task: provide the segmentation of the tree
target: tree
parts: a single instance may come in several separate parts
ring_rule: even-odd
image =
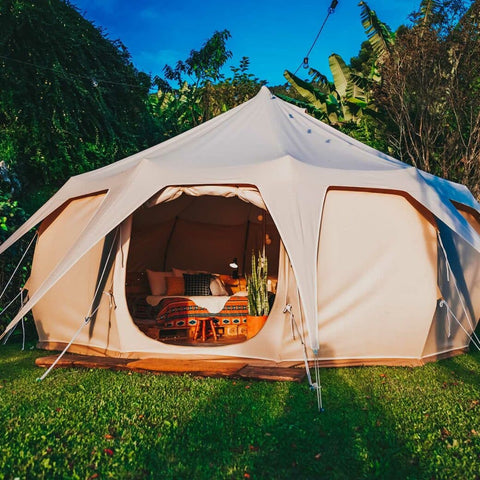
[[[412,18],[414,22],[410,28],[405,28],[397,37],[394,47],[381,66],[382,81],[375,93],[378,102],[382,105],[392,121],[389,142],[401,159],[426,171],[466,184],[478,196],[480,192],[479,182],[480,178],[480,36],[478,27],[480,22],[480,5],[477,0],[467,9],[454,0],[441,2],[423,1],[420,9]]]
[[[161,136],[158,125],[149,113],[147,103],[151,82],[149,76],[136,70],[131,63],[128,52],[121,42],[108,39],[102,31],[83,18],[68,2],[60,0],[2,0],[0,7],[0,242],[9,236],[25,219],[26,214],[35,210],[60,186],[71,176],[102,166],[155,143]],[[14,269],[26,245],[24,239],[13,246],[0,260],[0,292]],[[27,270],[24,265],[20,276],[1,300],[0,311],[16,295]],[[7,321],[11,308],[0,320],[0,324]]]
[[[148,112],[146,102],[151,82],[149,76],[136,70],[131,63],[128,52],[121,42],[109,40],[102,31],[83,18],[73,6],[63,0],[4,0],[0,7],[0,154],[11,177],[17,179],[16,192],[28,210],[33,210],[71,175],[81,173],[114,161],[152,143],[155,139],[155,126]]]
[[[227,60],[231,58],[232,54],[226,47],[226,42],[231,36],[229,30],[217,31],[204,44],[200,50],[192,50],[188,58],[184,61],[178,61],[174,68],[168,65],[164,66],[165,80],[157,76],[154,81],[160,87],[157,96],[162,96],[166,93],[167,97],[163,98],[159,113],[167,107],[170,111],[166,112],[168,116],[171,110],[175,111],[178,121],[172,130],[173,134],[190,129],[213,117],[214,111],[213,83],[223,79],[224,77],[221,70]],[[177,90],[170,88],[168,81],[174,81],[178,86]]]
[[[231,67],[232,77],[226,78],[222,71],[223,68],[232,55],[226,44],[231,35],[227,30],[215,33],[204,44],[200,50],[192,50],[188,58],[184,61],[178,61],[174,68],[166,65],[164,69],[165,78],[155,77],[154,82],[158,88],[157,92],[151,96],[150,102],[153,115],[164,125],[166,137],[173,136],[196,126],[231,108],[236,106],[253,97],[265,82],[259,79],[249,72],[249,60],[246,56],[242,58],[238,67]],[[170,85],[172,81],[176,84],[176,89]]]
[[[239,105],[254,97],[258,92],[262,85],[268,83],[264,80],[261,80],[253,74],[249,72],[250,64],[249,58],[244,56],[241,59],[238,66],[231,66],[230,69],[234,76],[226,78],[215,86],[217,102],[221,111],[226,111]]]

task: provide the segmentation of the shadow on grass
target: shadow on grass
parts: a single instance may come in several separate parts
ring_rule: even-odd
[[[466,356],[462,355],[438,362],[439,367],[453,374],[457,378],[461,378],[461,382],[477,387],[480,385],[480,352],[471,346],[471,352]],[[469,361],[465,361],[467,357]]]
[[[417,479],[475,478],[476,448],[480,446],[479,437],[474,433],[477,387],[471,391],[461,384],[446,395],[444,387],[444,369],[457,371],[456,375],[466,379],[472,373],[461,366],[472,361],[464,356],[462,361],[453,359],[439,366],[412,368],[375,367],[322,370],[326,412],[318,414],[315,393],[309,392],[307,384],[250,382],[227,382],[215,390],[203,404],[198,404],[188,423],[182,425],[170,455],[181,462],[172,465],[165,478],[177,478],[188,473],[195,478],[355,479],[360,478]],[[477,355],[472,362],[479,362]],[[469,398],[459,399],[464,394]]]
[[[172,447],[173,458],[188,460],[189,468],[182,462],[170,466],[165,478],[177,478],[188,473],[195,478],[300,478],[304,479],[407,478],[409,473],[419,472],[417,466],[405,449],[402,439],[396,436],[394,426],[390,424],[381,408],[376,405],[374,397],[354,391],[341,370],[329,370],[324,372],[325,394],[327,405],[325,413],[318,413],[315,393],[309,392],[307,383],[297,384],[287,383],[267,384],[263,382],[233,382],[216,391],[204,405],[198,405],[189,423],[182,427],[176,442],[177,447]]]

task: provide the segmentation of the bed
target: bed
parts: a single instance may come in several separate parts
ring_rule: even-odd
[[[147,296],[146,301],[152,308],[152,315],[158,328],[158,334],[159,338],[182,336],[193,338],[198,325],[201,319],[211,319],[215,328],[217,335],[227,337],[247,335],[246,325],[248,312],[248,299],[242,292],[231,296],[217,296],[213,297],[197,296],[186,297],[186,296],[165,297]]]
[[[208,274],[187,274],[183,271],[178,271],[176,276],[173,272],[157,272],[146,270],[145,281],[148,277],[148,292],[132,289],[133,282],[131,278],[127,295],[130,310],[137,326],[147,335],[156,339],[179,338],[183,337],[193,339],[198,326],[203,320],[207,320],[211,331],[212,325],[218,337],[227,337],[246,336],[247,332],[246,321],[248,310],[248,300],[246,294],[246,286],[236,280],[237,289],[219,280],[219,276]]]

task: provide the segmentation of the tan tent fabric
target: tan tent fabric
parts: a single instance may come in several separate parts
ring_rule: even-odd
[[[98,275],[103,243],[101,240],[64,275],[61,282],[57,282],[35,306],[33,310],[40,342],[68,343],[72,335],[72,331],[76,331],[83,320],[90,312]],[[48,218],[41,226],[28,287],[31,294],[37,291],[45,280],[46,276],[69,250],[81,231],[88,225],[104,198],[104,194],[84,197],[70,201],[55,218]],[[115,345],[118,349],[118,341],[115,343],[116,331],[115,327],[107,333],[108,322],[99,321],[92,324],[90,329],[85,329],[77,341],[103,349]],[[110,308],[110,298],[104,295],[98,314],[98,318],[108,318],[113,312]],[[103,344],[107,338],[107,345]]]
[[[319,246],[318,269],[319,298],[318,306],[321,337],[320,352],[331,352],[330,358],[358,358],[364,356],[364,352],[376,352],[376,356],[395,358],[403,357],[420,358],[436,304],[437,256],[437,242],[435,228],[403,196],[372,192],[360,192],[335,190],[328,193],[324,212]]]
[[[103,168],[73,178],[13,236],[0,246],[0,253],[39,222],[46,220],[74,197],[102,194],[95,212],[82,228],[69,234],[68,248],[59,251],[56,261],[43,268],[34,265],[35,275],[42,279],[31,293],[29,301],[13,321],[10,327],[64,281],[79,262],[95,261],[93,253],[107,235],[121,225],[123,247],[118,250],[112,286],[117,304],[114,321],[97,318],[98,329],[102,320],[112,325],[86,344],[107,346],[106,332],[118,331],[118,341],[108,343],[108,354],[124,355],[149,354],[198,355],[198,350],[164,345],[146,337],[137,330],[125,307],[124,276],[130,236],[138,232],[137,226],[124,226],[141,217],[142,210],[177,208],[177,203],[207,196],[216,196],[266,209],[278,235],[279,290],[274,308],[266,325],[259,335],[242,344],[202,351],[205,356],[245,356],[274,359],[302,357],[298,339],[290,349],[289,316],[283,313],[283,303],[292,303],[299,323],[304,325],[310,348],[325,358],[339,355],[346,358],[417,358],[463,347],[468,343],[468,336],[448,336],[452,341],[434,343],[436,324],[443,326],[437,300],[439,290],[458,319],[465,309],[469,311],[473,327],[478,321],[479,303],[476,271],[480,249],[480,236],[472,218],[466,219],[458,209],[458,204],[478,213],[479,205],[466,188],[420,171],[358,142],[275,97],[264,87],[254,99],[182,135]],[[445,250],[459,284],[458,289],[444,283],[442,260],[435,236],[437,229],[446,244]],[[182,220],[185,225],[198,225],[206,221],[199,208]],[[52,336],[57,323],[69,323],[73,312],[51,322]],[[137,253],[132,252],[132,260],[140,267],[146,265],[137,245]],[[58,214],[56,222],[69,222],[67,209]],[[167,219],[165,225],[157,224],[157,238],[163,238],[161,228],[169,228]],[[357,339],[353,343],[344,332],[350,330]],[[339,259],[334,265],[329,248]],[[394,344],[393,339],[397,333],[402,340]],[[145,245],[153,245],[155,241],[145,240]],[[157,206],[146,208],[147,201]],[[365,333],[365,342],[357,337]]]

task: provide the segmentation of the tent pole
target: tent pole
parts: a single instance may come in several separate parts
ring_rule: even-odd
[[[245,234],[244,245],[243,251],[242,270],[243,275],[241,276],[245,276],[246,270],[246,266],[245,268],[246,262],[246,257],[248,244],[248,240],[250,228],[250,221],[248,218],[247,222]]]
[[[176,216],[169,235],[165,249],[164,257],[163,262],[163,271],[167,270],[166,269],[166,265],[169,247],[175,230],[178,219],[178,216]]]

